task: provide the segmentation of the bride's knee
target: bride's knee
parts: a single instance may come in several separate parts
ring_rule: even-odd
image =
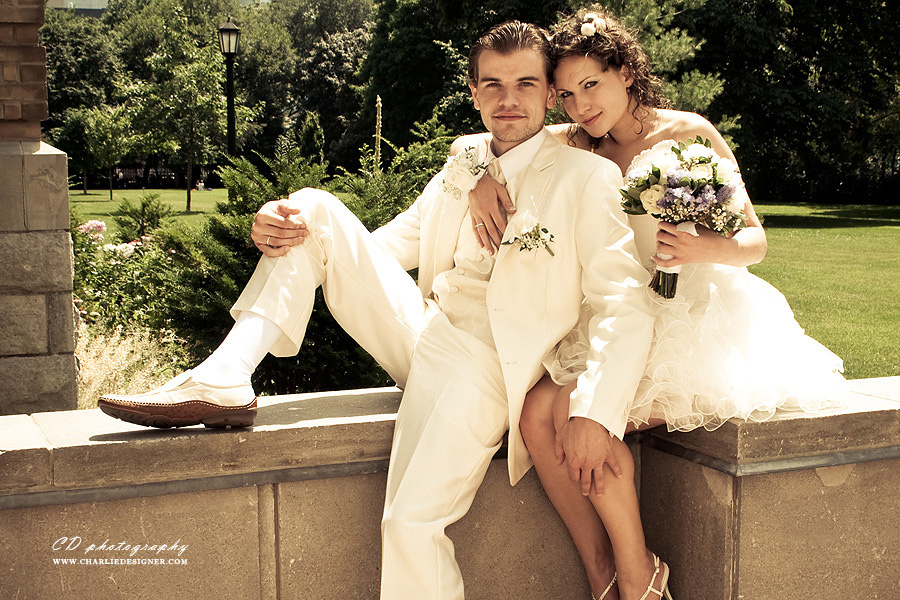
[[[526,394],[520,418],[519,428],[527,445],[530,440],[542,439],[549,433],[553,433],[553,417],[552,410],[558,387],[546,377],[540,381]]]

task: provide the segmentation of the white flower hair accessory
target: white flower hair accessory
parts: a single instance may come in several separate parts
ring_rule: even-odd
[[[581,34],[587,37],[592,37],[599,31],[606,31],[606,22],[595,13],[587,13],[584,18],[584,22],[581,26]]]
[[[487,169],[488,163],[475,146],[470,146],[448,159],[443,169],[442,191],[457,200],[463,200],[476,185]]]

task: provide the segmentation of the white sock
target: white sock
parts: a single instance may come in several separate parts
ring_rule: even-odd
[[[254,313],[243,311],[226,337],[217,349],[203,362],[192,370],[192,378],[197,381],[218,386],[228,386],[249,385],[252,374],[271,348],[282,334],[281,329],[274,322]]]

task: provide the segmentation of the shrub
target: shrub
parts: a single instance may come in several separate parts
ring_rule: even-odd
[[[140,196],[137,205],[133,204],[127,199],[123,199],[118,208],[118,214],[112,217],[118,227],[120,241],[126,243],[134,240],[138,240],[165,225],[171,218],[174,212],[171,207],[161,201],[159,193],[148,193]]]

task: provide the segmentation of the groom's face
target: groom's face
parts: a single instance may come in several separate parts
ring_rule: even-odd
[[[499,155],[536,134],[542,129],[547,110],[553,106],[555,99],[555,91],[546,77],[543,56],[536,50],[519,50],[505,55],[491,50],[484,50],[478,58],[478,81],[470,86],[475,107],[480,111],[483,123],[492,134],[494,152]]]

